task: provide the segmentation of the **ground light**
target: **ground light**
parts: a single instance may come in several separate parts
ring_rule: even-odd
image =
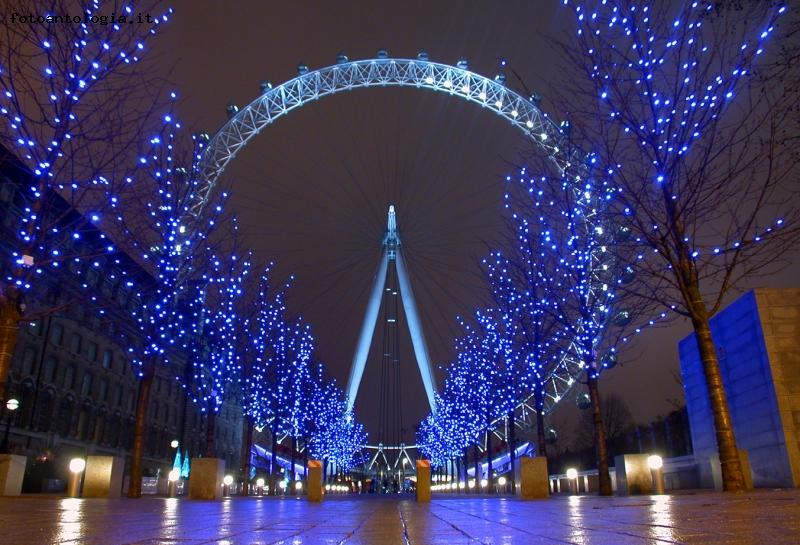
[[[229,496],[230,492],[230,487],[233,483],[233,479],[234,480],[232,475],[226,475],[223,479],[223,496]]]
[[[177,482],[180,477],[180,470],[174,467],[168,474],[168,497],[175,497],[177,494]]]
[[[578,471],[574,468],[570,468],[566,470],[566,475],[569,481],[570,491],[573,495],[578,493],[578,481],[577,483],[578,475]]]
[[[662,457],[658,455],[652,455],[647,458],[647,464],[651,471],[653,494],[663,494],[664,492],[663,461]]]
[[[70,497],[80,497],[80,490],[82,477],[86,466],[86,461],[82,458],[73,458],[69,464],[69,468],[70,474],[67,489],[67,495]]]

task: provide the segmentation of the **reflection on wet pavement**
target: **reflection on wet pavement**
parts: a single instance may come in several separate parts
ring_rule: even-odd
[[[151,497],[138,500],[68,499],[45,497],[0,498],[0,544],[37,544],[114,545],[133,544],[194,545],[207,544],[230,545],[302,544],[495,545],[564,544],[593,545],[654,544],[800,544],[800,490],[782,490],[733,495],[706,493],[666,496],[597,498],[592,496],[556,497],[549,500],[524,502],[512,498],[455,496],[435,498],[430,504],[416,504],[410,497],[336,497],[315,505],[298,498],[234,498],[215,503]]]

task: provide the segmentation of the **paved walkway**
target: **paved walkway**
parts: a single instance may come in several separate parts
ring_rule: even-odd
[[[785,491],[763,491],[740,495],[709,494],[618,498],[578,497],[525,502],[514,499],[451,497],[435,498],[431,504],[417,504],[409,499],[370,496],[329,498],[324,504],[310,504],[302,499],[237,498],[220,502],[202,502],[161,498],[89,500],[36,497],[0,498],[0,544],[61,544],[112,545],[135,544],[193,545],[206,544],[233,545],[256,544],[427,545],[522,545],[543,544],[612,545],[635,544],[800,544],[800,490]]]

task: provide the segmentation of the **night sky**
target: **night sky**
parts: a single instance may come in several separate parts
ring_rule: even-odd
[[[311,322],[317,339],[317,356],[344,389],[372,278],[377,265],[388,205],[396,204],[401,235],[432,358],[438,367],[452,359],[457,315],[465,315],[487,299],[477,264],[496,238],[501,222],[502,181],[524,143],[519,131],[500,118],[464,101],[420,89],[363,89],[327,98],[294,111],[266,129],[239,154],[224,174],[224,185],[232,190],[228,209],[238,215],[247,241],[260,259],[276,261],[278,275],[296,275],[288,307]],[[226,120],[225,107],[230,101],[242,107],[257,97],[260,81],[267,80],[276,85],[294,77],[301,61],[313,69],[333,64],[339,51],[353,59],[372,58],[383,47],[394,57],[414,57],[421,48],[427,50],[432,60],[454,64],[462,56],[469,60],[471,70],[491,77],[498,71],[498,60],[504,57],[530,87],[545,95],[557,93],[558,54],[551,38],[568,32],[570,16],[556,1],[450,2],[288,2],[177,0],[173,20],[153,46],[161,68],[183,97],[180,109],[184,122],[195,130],[216,131]],[[681,400],[676,343],[690,328],[680,321],[664,329],[648,333],[622,358],[623,364],[605,375],[601,388],[623,394],[638,421],[645,422],[672,409],[669,400]],[[401,336],[404,403],[401,416],[410,442],[414,427],[428,409],[406,330]],[[356,404],[357,416],[374,440],[377,428],[380,355],[373,349]],[[568,434],[577,411],[570,400],[554,417],[554,424]],[[777,278],[754,283],[761,285],[789,285],[793,270]],[[372,348],[380,348],[383,327],[379,322]],[[437,370],[440,384],[445,372]]]

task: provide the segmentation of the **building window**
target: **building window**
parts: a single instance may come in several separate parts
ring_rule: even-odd
[[[76,354],[74,355],[80,354],[82,342],[82,338],[80,334],[76,333],[73,333],[70,338],[70,345],[69,349],[71,353]]]
[[[25,375],[29,375],[33,374],[34,370],[34,366],[36,357],[36,350],[30,346],[25,348],[23,352],[22,363],[22,373]]]
[[[91,372],[86,372],[83,376],[81,387],[81,396],[87,396],[91,394],[92,380],[93,378]]]
[[[98,399],[101,402],[105,402],[107,398],[108,390],[108,383],[107,379],[101,379],[99,384]]]
[[[120,384],[115,384],[113,388],[114,388],[113,401],[113,405],[118,407],[121,406],[122,398],[122,388]]]
[[[104,369],[110,369],[113,363],[113,353],[111,349],[106,349],[103,354],[103,358],[102,365]]]
[[[98,347],[97,343],[93,342],[89,342],[87,349],[87,359],[91,362],[96,362],[97,360]]]
[[[42,376],[43,381],[46,383],[51,383],[54,381],[56,366],[57,368],[57,359],[53,356],[48,356],[45,361]]]
[[[65,370],[62,386],[66,389],[73,389],[74,384],[75,373],[76,369],[74,364],[68,366]]]
[[[63,325],[59,323],[55,323],[52,327],[51,334],[51,342],[57,346],[61,346],[63,342],[63,338],[64,330]]]
[[[62,400],[58,412],[57,432],[62,437],[67,437],[70,435],[73,409],[73,404],[71,398],[67,397]]]

